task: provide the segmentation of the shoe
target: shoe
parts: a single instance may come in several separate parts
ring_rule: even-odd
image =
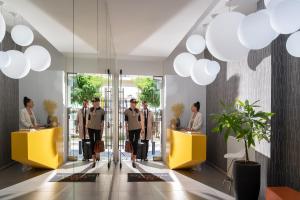
[[[148,159],[146,159],[148,158],[144,159],[144,161],[148,162]]]
[[[132,167],[135,168],[136,168],[136,163],[134,162],[132,162]]]
[[[93,162],[92,168],[95,168],[96,164],[96,162]]]

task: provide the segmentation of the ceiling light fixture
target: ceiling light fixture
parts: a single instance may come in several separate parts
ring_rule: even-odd
[[[195,56],[190,53],[185,52],[176,56],[176,57],[173,64],[174,69],[176,73],[180,76],[185,77],[189,77],[191,74],[191,70],[193,66],[197,60]]]
[[[22,46],[28,46],[32,43],[34,39],[34,35],[31,29],[28,27],[24,25],[17,25],[13,27],[11,31],[11,36],[14,42],[19,45]]]

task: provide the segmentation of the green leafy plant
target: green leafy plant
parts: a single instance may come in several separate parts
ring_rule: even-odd
[[[213,130],[213,132],[224,133],[224,136],[226,143],[230,134],[233,136],[239,141],[243,140],[245,147],[245,155],[246,153],[245,161],[248,162],[249,160],[248,150],[251,146],[255,146],[255,140],[259,141],[263,140],[270,141],[271,126],[270,124],[271,118],[275,113],[259,111],[259,106],[257,104],[259,101],[250,104],[248,100],[244,102],[238,100],[233,104],[227,104],[221,103],[223,107],[223,111],[219,114],[213,114],[212,117],[215,123],[216,121],[216,126]]]
[[[74,104],[81,104],[85,99],[90,100],[95,97],[99,97],[101,96],[99,92],[100,89],[104,83],[104,78],[100,76],[92,75],[79,74],[74,77],[74,85],[71,92],[71,103]]]
[[[160,92],[157,88],[155,80],[152,79],[148,77],[139,77],[141,78],[136,78],[134,82],[137,88],[141,91],[138,97],[138,100],[141,101],[147,101],[150,106],[155,107],[159,107],[160,105]]]

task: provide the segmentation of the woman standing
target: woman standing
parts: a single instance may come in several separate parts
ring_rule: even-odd
[[[91,147],[93,162],[93,167],[95,167],[96,163],[96,154],[94,148],[96,141],[98,141],[102,139],[102,137],[104,121],[105,112],[104,111],[100,106],[100,99],[98,98],[94,98],[93,103],[93,107],[89,109],[91,110],[89,112],[87,125]]]
[[[200,102],[197,102],[193,104],[191,108],[192,114],[189,122],[188,125],[187,129],[190,131],[192,131],[196,132],[201,131],[202,126],[203,122],[202,115],[200,111]]]
[[[27,129],[34,128],[38,128],[38,126],[36,118],[34,113],[32,109],[33,109],[34,105],[33,101],[29,98],[28,97],[24,97],[23,100],[24,107],[20,112],[20,128]]]
[[[127,137],[132,145],[133,149],[131,156],[132,164],[133,168],[136,168],[136,162],[135,164],[136,159],[138,144],[140,137],[142,126],[141,122],[141,118],[139,110],[136,107],[137,102],[136,99],[131,99],[130,102],[130,108],[127,109],[124,114],[125,116],[126,131]]]

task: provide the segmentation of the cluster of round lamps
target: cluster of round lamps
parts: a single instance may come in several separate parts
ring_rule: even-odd
[[[8,77],[14,79],[20,79],[25,77],[31,70],[40,72],[45,70],[50,67],[51,63],[51,56],[47,49],[39,45],[31,45],[34,39],[34,35],[31,29],[24,25],[15,25],[11,31],[11,37],[14,42],[18,45],[22,47],[27,47],[25,51],[23,52],[16,50],[0,51],[0,68],[3,73]],[[2,42],[5,36],[6,30],[6,24],[4,18],[0,13],[0,42]]]
[[[233,11],[217,15],[208,25],[205,35],[205,39],[200,35],[195,34],[190,36],[186,42],[187,52],[178,55],[174,61],[174,69],[177,74],[183,77],[187,77],[191,76],[194,82],[200,85],[207,85],[213,82],[220,70],[220,65],[215,61],[204,59],[197,60],[194,55],[202,53],[206,47],[213,56],[219,60],[226,62],[238,61],[247,57],[250,50],[256,50],[265,48],[275,39],[281,34],[291,34],[288,38],[286,44],[286,48],[289,54],[295,57],[300,57],[300,26],[300,0],[264,0],[266,8],[246,16],[241,13]]]

